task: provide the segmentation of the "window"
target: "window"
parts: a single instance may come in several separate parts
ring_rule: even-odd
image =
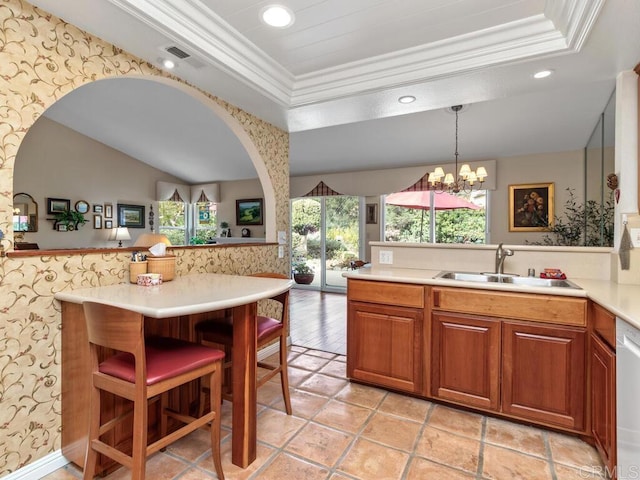
[[[486,219],[487,190],[481,190],[468,193],[450,194],[430,191],[418,192],[401,192],[397,194],[388,195],[385,199],[385,220],[384,241],[426,243],[486,243],[487,224]],[[403,198],[403,194],[410,198]]]
[[[186,202],[168,201],[158,201],[159,219],[159,233],[166,235],[172,245],[183,245],[187,244],[186,239],[187,232],[186,211]]]
[[[194,230],[193,235],[191,235],[191,244],[206,243],[210,240],[209,239],[217,236],[217,204],[210,202],[201,202],[193,204],[194,213],[193,214],[194,222],[193,220]]]

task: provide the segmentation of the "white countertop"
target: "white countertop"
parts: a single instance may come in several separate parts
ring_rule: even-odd
[[[371,267],[343,273],[344,277],[364,280],[397,282],[482,289],[531,293],[540,294],[585,297],[591,299],[635,327],[640,329],[640,286],[620,284],[608,281],[574,278],[569,279],[582,289],[577,289],[558,287],[536,287],[508,284],[471,282],[448,279],[433,278],[441,272],[440,270]]]
[[[135,284],[126,283],[58,292],[54,295],[57,300],[78,303],[85,301],[95,301],[141,313],[149,317],[162,318],[212,311],[233,307],[272,297],[291,288],[293,280],[206,273],[183,276],[156,286],[139,286]]]

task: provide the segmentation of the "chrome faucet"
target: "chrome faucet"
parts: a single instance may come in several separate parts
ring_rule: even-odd
[[[503,248],[503,243],[500,243],[496,251],[495,262],[495,273],[500,275],[504,273],[504,262],[507,256],[513,256],[514,252],[512,250]]]

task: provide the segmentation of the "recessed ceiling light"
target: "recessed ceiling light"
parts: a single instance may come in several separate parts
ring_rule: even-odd
[[[262,8],[260,17],[267,25],[280,28],[288,27],[294,23],[294,13],[288,8],[281,5],[270,5]]]
[[[175,62],[169,59],[164,59],[162,63],[165,68],[169,69],[173,69],[175,66]]]
[[[401,103],[406,104],[414,102],[416,99],[416,97],[414,96],[406,95],[398,98],[398,102]]]
[[[553,70],[542,70],[537,72],[533,75],[535,79],[540,79],[548,77],[553,74]]]

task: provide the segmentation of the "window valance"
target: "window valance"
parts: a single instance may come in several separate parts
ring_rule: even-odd
[[[213,183],[209,184],[193,185],[190,187],[191,191],[190,199],[191,203],[200,203],[204,202],[219,203],[220,201],[220,187],[218,183]]]
[[[158,181],[156,185],[156,201],[172,201],[185,202],[190,199],[190,188],[188,185],[172,183],[168,182]]]

